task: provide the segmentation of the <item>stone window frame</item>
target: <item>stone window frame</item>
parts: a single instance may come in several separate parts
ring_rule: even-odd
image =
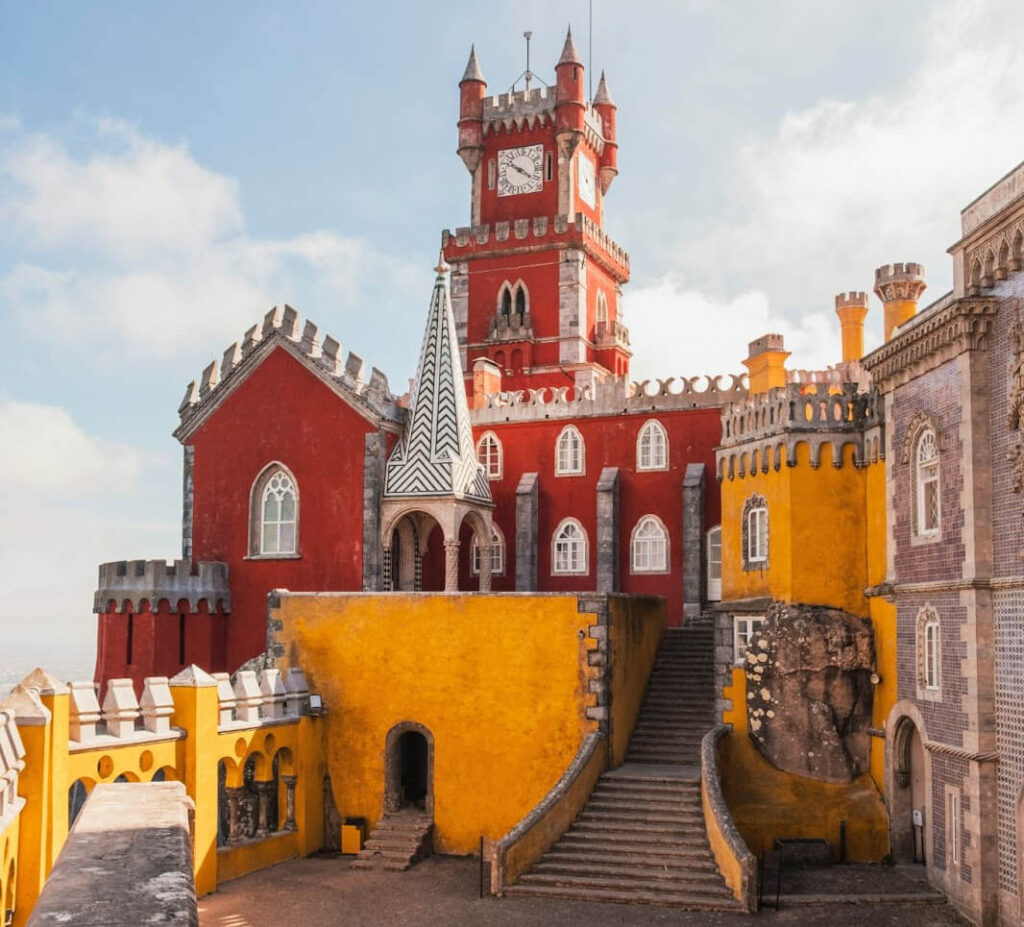
[[[770,534],[769,529],[769,517],[767,500],[759,494],[753,494],[745,500],[742,512],[742,567],[744,571],[765,570],[769,567]],[[752,556],[752,537],[750,529],[752,518],[758,513],[763,513],[763,518],[759,519],[757,535],[758,541],[757,557]]]
[[[638,471],[663,471],[669,469],[669,441],[667,431],[662,423],[656,419],[649,419],[641,427],[638,433],[636,445],[636,466]],[[647,452],[647,462],[643,461],[645,448]],[[655,454],[655,449],[660,450],[660,455]]]
[[[630,546],[630,574],[651,575],[666,574],[671,571],[670,546],[670,537],[669,532],[663,521],[656,514],[648,513],[639,518],[631,533]],[[644,567],[638,566],[637,554],[638,550],[637,541],[657,540],[653,538],[638,538],[640,531],[649,523],[655,525],[660,531],[663,544],[663,564],[658,567]]]
[[[506,568],[506,548],[504,536],[499,527],[492,523],[491,540],[491,576],[504,576]],[[477,577],[480,572],[479,540],[475,531],[470,541],[470,574]]]
[[[917,696],[924,700],[935,701],[942,700],[942,644],[941,621],[938,611],[931,605],[927,603],[918,610],[916,625],[917,683]],[[934,649],[929,645],[934,642]]]
[[[745,665],[746,650],[753,635],[765,628],[767,620],[765,614],[734,614],[733,619],[733,639],[734,661],[735,665]],[[746,624],[741,630],[741,622]]]
[[[586,458],[585,443],[582,435],[578,428],[571,424],[565,426],[559,434],[556,440],[555,453],[555,476],[576,476],[585,475],[586,469]],[[574,466],[568,451],[563,452],[566,442],[574,437],[578,444],[578,458]]]
[[[281,560],[301,558],[301,499],[299,483],[294,474],[285,464],[275,459],[263,467],[253,482],[250,490],[248,547],[248,555],[243,559],[254,560]],[[263,552],[262,538],[263,530],[263,498],[267,487],[272,479],[281,472],[290,480],[295,498],[294,543],[292,552]]]
[[[720,524],[711,527],[706,533],[706,571],[707,593],[706,597],[708,601],[720,601],[722,592],[722,543],[721,536],[722,528]],[[712,556],[712,551],[717,548],[718,554],[717,561]],[[717,576],[713,575],[717,566]],[[717,540],[712,539],[717,534]]]
[[[904,438],[901,459],[909,468],[910,490],[911,544],[937,543],[942,538],[942,468],[943,440],[942,433],[933,417],[922,411],[917,413],[910,419]],[[921,474],[922,466],[920,455],[923,442],[930,435],[932,439],[935,454],[934,461],[928,461],[926,465],[934,471],[936,510],[936,524],[934,528],[922,529],[922,519],[926,504],[925,487]]]
[[[963,854],[961,844],[963,836],[962,822],[963,814],[963,804],[960,790],[953,786],[945,785],[946,847],[946,858],[947,868],[955,872],[959,871],[963,863]]]
[[[560,522],[552,536],[551,553],[551,569],[552,575],[589,575],[589,544],[586,530],[578,519],[571,517],[567,517]],[[578,560],[583,565],[581,569],[559,568],[558,544],[563,540],[567,540],[578,545]],[[578,537],[563,539],[562,535],[570,527],[578,529],[579,533]],[[575,555],[571,560],[576,561]]]
[[[507,319],[515,315],[523,315],[524,317],[530,313],[530,296],[528,288],[522,279],[518,279],[513,283],[506,279],[498,289],[496,304],[496,314],[499,318],[504,315]],[[508,300],[507,307],[505,302],[506,296]]]
[[[595,300],[595,324],[607,324],[609,320],[607,297],[602,290],[598,290]]]
[[[501,441],[495,433],[489,430],[483,433],[477,441],[476,452],[478,462],[482,465],[489,480],[501,480],[503,476],[503,447]],[[485,444],[488,449],[493,449],[493,453],[486,451],[484,457],[481,457],[481,450],[485,448]]]

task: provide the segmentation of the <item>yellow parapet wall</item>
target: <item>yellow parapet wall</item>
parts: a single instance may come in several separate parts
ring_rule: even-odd
[[[639,641],[638,688],[642,690],[665,620],[662,600],[549,594],[431,595],[298,594],[282,592],[270,614],[280,651],[289,659],[302,659],[312,689],[321,693],[326,706],[327,760],[339,814],[365,818],[372,827],[383,813],[388,791],[388,733],[407,725],[426,732],[432,745],[432,793],[436,848],[443,853],[477,852],[481,836],[494,841],[508,832],[545,798],[574,760],[587,734],[597,733],[610,711],[598,703],[604,677],[602,652],[609,635]],[[638,696],[623,679],[610,687],[621,692],[621,726],[631,728]],[[587,608],[609,610],[601,619]]]

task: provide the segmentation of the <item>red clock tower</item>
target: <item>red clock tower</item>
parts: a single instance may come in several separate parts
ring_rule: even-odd
[[[630,352],[628,331],[620,321],[621,286],[629,279],[628,255],[604,233],[604,199],[617,172],[616,111],[603,74],[593,101],[585,100],[584,68],[569,31],[557,66],[555,86],[530,86],[534,75],[527,69],[524,89],[489,97],[474,49],[460,84],[459,153],[471,175],[471,226],[443,232],[443,252],[452,269],[452,300],[467,379],[483,369],[490,377],[500,373],[502,390],[547,387],[587,387],[610,378],[628,376]]]

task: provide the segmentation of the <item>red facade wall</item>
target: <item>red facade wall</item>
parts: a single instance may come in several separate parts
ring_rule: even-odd
[[[278,586],[295,590],[357,590],[362,588],[363,472],[364,435],[377,429],[282,348],[275,349],[223,403],[189,441],[195,447],[194,476],[193,559],[227,562],[233,599],[226,650],[221,660],[199,661],[201,665],[230,671],[265,648],[266,594]],[[275,460],[285,465],[296,479],[299,497],[298,557],[293,559],[253,559],[249,557],[249,519],[251,486],[266,466]]]

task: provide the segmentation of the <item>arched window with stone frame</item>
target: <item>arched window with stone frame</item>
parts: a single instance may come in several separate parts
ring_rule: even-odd
[[[595,304],[595,324],[607,326],[609,318],[607,298],[604,292],[600,290],[597,293]]]
[[[640,573],[666,573],[669,568],[669,534],[664,524],[656,515],[650,514],[642,517],[634,527],[631,538],[630,551],[631,572],[635,574]]]
[[[556,462],[555,471],[557,476],[568,475],[582,475],[585,471],[585,447],[582,435],[575,426],[567,425],[560,433],[556,442]]]
[[[651,419],[642,426],[638,434],[636,452],[637,469],[641,471],[664,470],[668,468],[668,438],[666,430],[658,420]]]
[[[552,544],[552,573],[564,575],[569,574],[583,575],[589,573],[587,535],[581,523],[573,518],[566,518],[559,525],[554,534]]]
[[[299,556],[299,494],[297,481],[289,469],[279,462],[275,461],[264,468],[254,482],[251,490],[250,505],[249,556],[254,557],[275,558]]]
[[[767,502],[763,496],[756,494],[751,496],[745,501],[742,513],[742,565],[744,570],[763,570],[768,568],[769,554],[769,526]]]
[[[939,470],[940,456],[936,431],[931,428],[924,428],[918,436],[915,443],[914,462],[914,473],[915,489],[914,500],[915,522],[915,534],[921,539],[933,539],[939,537],[941,526],[940,474]]]
[[[478,461],[484,468],[486,474],[490,480],[501,480],[503,471],[503,450],[500,440],[493,432],[488,431],[483,434],[478,441],[476,449]]]
[[[942,647],[941,622],[937,611],[932,605],[925,605],[918,611],[916,643],[917,657],[917,687],[919,697],[929,700],[938,700],[941,696],[942,673],[941,669]]]
[[[491,564],[491,576],[505,576],[506,553],[504,537],[497,525],[492,525],[490,558]],[[481,552],[478,537],[474,531],[470,545],[470,567],[471,575],[476,576],[480,575],[481,561]]]

